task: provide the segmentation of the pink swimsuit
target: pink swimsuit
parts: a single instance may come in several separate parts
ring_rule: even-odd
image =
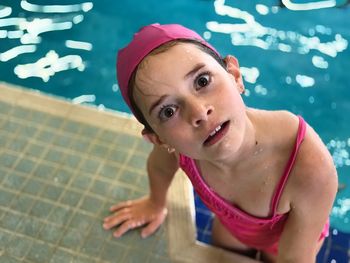
[[[251,215],[225,200],[212,190],[204,181],[196,165],[194,160],[184,155],[180,155],[180,166],[185,172],[191,181],[196,192],[209,209],[216,214],[218,218],[235,237],[243,243],[250,247],[265,251],[276,255],[278,252],[278,242],[282,233],[285,223],[288,217],[288,213],[284,214],[277,214],[276,210],[281,196],[291,170],[295,161],[299,147],[303,140],[305,135],[306,125],[305,121],[299,115],[299,127],[296,142],[292,153],[286,166],[283,174],[277,186],[270,205],[270,216],[262,218]],[[328,236],[329,226],[328,220],[321,234],[320,240]]]

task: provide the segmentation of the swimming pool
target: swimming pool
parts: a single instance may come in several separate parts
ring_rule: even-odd
[[[343,5],[343,1],[322,1],[317,5],[304,5],[309,1],[298,1],[299,5],[288,5],[292,9],[313,9],[311,10],[291,10],[281,6],[280,1],[259,1],[258,5],[247,1],[236,1],[180,0],[173,2],[150,0],[146,2],[101,0],[89,2],[76,1],[50,1],[50,7],[45,0],[35,1],[5,0],[0,3],[0,80],[40,90],[49,93],[72,99],[74,103],[92,103],[102,108],[110,108],[121,111],[128,112],[126,105],[122,102],[115,77],[115,53],[128,42],[136,30],[143,25],[155,22],[164,23],[181,23],[199,32],[224,55],[233,54],[239,59],[247,91],[245,101],[249,106],[268,109],[286,109],[302,115],[316,130],[327,145],[337,166],[341,187],[331,215],[331,227],[350,234],[350,180],[348,175],[350,171],[350,94],[347,70],[350,66],[350,53],[348,45],[350,38],[349,6]],[[332,3],[337,7],[323,8],[321,2]],[[287,6],[290,1],[283,1]]]

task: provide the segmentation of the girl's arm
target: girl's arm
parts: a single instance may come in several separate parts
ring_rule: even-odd
[[[319,240],[322,230],[330,213],[337,190],[337,174],[331,157],[328,151],[316,133],[308,125],[307,134],[301,146],[294,169],[293,176],[289,177],[288,188],[288,193],[290,201],[290,212],[279,245],[278,263],[286,262],[305,263],[315,262],[320,243]]]
[[[103,226],[106,229],[110,229],[116,227],[114,234],[115,237],[119,237],[129,230],[145,225],[146,225],[141,232],[141,236],[144,238],[154,233],[163,222],[167,214],[166,203],[166,195],[172,179],[178,168],[178,162],[174,153],[169,154],[165,148],[160,146],[155,145],[148,158],[147,169],[149,178],[150,192],[149,196],[146,196],[136,200],[131,200],[117,204],[111,207],[110,210],[113,214],[105,218]]]
[[[149,178],[150,192],[150,198],[153,202],[159,206],[165,207],[166,203],[166,197],[168,189],[173,178],[175,174],[179,167],[177,153],[170,153],[163,147],[155,144],[153,149],[149,156],[147,164],[147,169]]]

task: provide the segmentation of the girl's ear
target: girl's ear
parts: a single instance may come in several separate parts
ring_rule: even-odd
[[[161,146],[167,149],[168,153],[171,153],[175,151],[176,150],[172,147],[162,142],[157,134],[152,132],[148,132],[147,130],[143,129],[141,133],[142,133],[142,136],[146,141],[155,145]]]
[[[144,140],[150,143],[152,143],[152,141],[149,134],[143,134],[142,132],[142,136]]]
[[[141,133],[143,138],[148,142],[156,145],[161,145],[163,144],[159,138],[158,135],[153,132],[150,132],[145,129],[143,129]]]
[[[226,68],[227,72],[231,74],[234,78],[236,82],[238,85],[238,89],[241,94],[244,93],[245,88],[243,82],[242,76],[240,70],[238,61],[234,56],[230,55],[228,55],[224,60],[226,64]]]

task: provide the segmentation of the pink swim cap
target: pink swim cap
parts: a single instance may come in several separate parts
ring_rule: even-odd
[[[196,40],[211,49],[216,53],[219,54],[216,50],[199,35],[195,32],[178,24],[169,24],[165,25],[155,24],[151,24],[140,29],[134,36],[131,42],[123,49],[119,50],[117,60],[117,76],[120,90],[125,101],[128,105],[130,109],[134,112],[131,105],[128,95],[128,85],[132,74],[138,65],[151,51],[167,42],[178,39],[189,39]]]

